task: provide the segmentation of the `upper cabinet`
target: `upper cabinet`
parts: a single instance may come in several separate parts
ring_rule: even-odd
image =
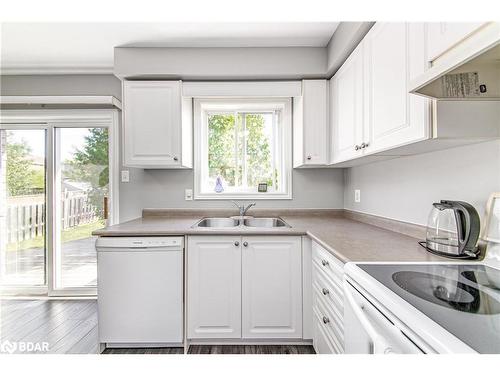
[[[192,168],[192,98],[182,98],[182,81],[123,81],[123,166],[146,168],[157,168],[161,169],[176,168]]]
[[[366,154],[377,152],[397,146],[425,139],[429,134],[428,109],[428,100],[408,93],[408,83],[415,76],[424,72],[426,64],[425,59],[424,27],[423,23],[377,23],[366,36],[364,40],[364,69],[365,129],[361,149]]]
[[[428,61],[433,61],[482,26],[485,22],[434,22],[426,24],[427,28],[426,38],[427,48],[427,55]]]
[[[330,85],[330,112],[331,134],[331,144],[332,146],[330,163],[335,163],[354,158],[358,156],[360,146],[363,141],[363,46],[359,45],[331,80]]]
[[[326,165],[328,161],[328,87],[328,80],[302,80],[302,96],[298,97],[294,97],[293,106],[293,129],[294,149],[293,158],[295,167]]]
[[[408,83],[412,76],[417,75],[425,70],[424,25],[419,23],[377,23],[373,27],[335,75],[332,79],[332,96],[330,116],[332,129],[332,144],[331,163],[333,164],[371,154],[424,139],[429,136],[428,105],[427,99],[411,96],[408,92]]]

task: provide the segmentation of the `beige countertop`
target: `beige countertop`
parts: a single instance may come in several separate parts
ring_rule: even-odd
[[[289,211],[278,216],[287,222],[292,228],[191,228],[197,221],[206,216],[198,213],[190,213],[162,215],[158,214],[146,216],[99,230],[94,231],[93,235],[104,236],[135,236],[200,235],[208,234],[217,235],[272,235],[276,234],[289,235],[307,235],[327,249],[344,262],[354,261],[358,262],[367,261],[449,261],[449,259],[430,254],[417,243],[418,239],[389,230],[343,217],[341,213],[326,214],[304,213],[293,213]]]

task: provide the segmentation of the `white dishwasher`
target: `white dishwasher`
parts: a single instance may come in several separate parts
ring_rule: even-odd
[[[98,319],[99,341],[108,347],[141,346],[182,346],[183,340],[183,237],[101,237],[96,240],[98,275]]]

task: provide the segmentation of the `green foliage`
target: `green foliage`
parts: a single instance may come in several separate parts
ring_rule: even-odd
[[[103,198],[108,195],[109,172],[108,137],[108,130],[104,128],[91,128],[88,135],[85,138],[85,142],[83,148],[75,152],[72,160],[67,160],[65,163],[64,178],[74,181],[88,182],[91,186],[89,193],[90,203],[96,207],[99,211],[103,211]]]
[[[6,151],[7,155],[6,170],[7,187],[9,196],[15,196],[32,194],[34,189],[44,189],[44,173],[43,169],[35,169],[30,155],[31,149],[27,143],[23,140],[19,142],[11,142],[7,139]],[[9,137],[8,132],[6,137]]]
[[[220,175],[229,186],[234,186],[236,182],[236,169],[234,152],[235,136],[234,125],[235,127],[235,116],[231,114],[217,114],[209,116],[208,152],[209,170],[209,176],[214,179]]]
[[[208,121],[209,130],[208,143],[209,176],[212,180],[221,175],[227,186],[242,186],[256,187],[261,182],[267,182],[269,186],[273,186],[273,170],[271,166],[271,149],[270,140],[265,133],[265,119],[263,114],[213,114],[209,116]],[[243,163],[246,163],[246,181],[243,181]],[[245,150],[246,145],[246,160],[244,160]]]

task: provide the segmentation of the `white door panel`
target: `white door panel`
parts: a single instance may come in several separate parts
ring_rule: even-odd
[[[241,338],[241,248],[239,236],[191,236],[188,240],[187,258],[188,262],[187,293],[188,338]]]
[[[272,236],[270,237],[243,237],[242,260],[242,338],[302,338],[302,301],[301,238],[288,236]]]

